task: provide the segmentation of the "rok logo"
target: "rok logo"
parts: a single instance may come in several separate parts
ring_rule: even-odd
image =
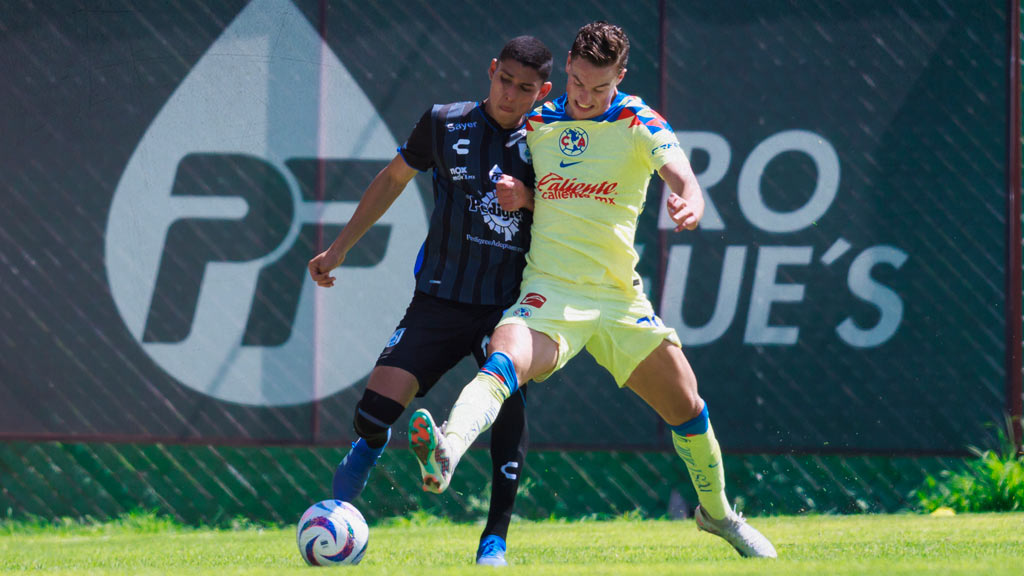
[[[470,174],[467,167],[457,167],[459,166],[449,168],[450,175],[453,182],[456,182],[466,180],[475,180],[477,176]]]
[[[318,289],[308,276],[305,263],[349,221],[363,188],[392,157],[397,144],[368,98],[298,9],[287,0],[253,0],[202,57],[153,120],[130,159],[114,192],[105,235],[105,265],[112,296],[127,329],[154,362],[184,385],[221,400],[254,405],[286,405],[312,401],[355,384],[368,373],[383,343],[398,322],[413,286],[408,267],[427,228],[419,192],[403,194],[359,243],[364,249],[346,259],[333,289]],[[317,191],[320,178],[345,184]]]

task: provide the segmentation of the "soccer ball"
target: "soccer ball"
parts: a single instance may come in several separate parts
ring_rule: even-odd
[[[309,565],[320,566],[353,565],[360,563],[368,543],[369,529],[364,517],[352,504],[338,500],[324,500],[309,507],[302,516],[297,527],[297,543],[301,555]]]

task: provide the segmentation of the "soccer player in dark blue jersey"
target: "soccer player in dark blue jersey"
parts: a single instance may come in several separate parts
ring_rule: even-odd
[[[391,435],[391,427],[415,396],[424,396],[442,375],[471,353],[480,365],[485,361],[486,341],[504,310],[516,300],[529,245],[534,175],[526,145],[524,115],[550,92],[551,53],[536,37],[520,36],[509,41],[489,66],[490,90],[484,102],[459,102],[434,106],[425,112],[394,159],[370,183],[352,217],[331,246],[308,263],[311,278],[321,287],[333,287],[336,278],[330,272],[341,264],[349,250],[385,212],[418,171],[432,171],[435,204],[426,238],[415,265],[416,288],[404,317],[380,355],[355,413],[353,426],[359,438],[334,472],[333,497],[350,502],[358,497]],[[526,452],[525,394],[505,403],[492,428],[491,447],[493,481],[489,514],[477,553],[477,564],[504,565],[505,541]],[[526,206],[514,211],[505,211],[501,206]]]

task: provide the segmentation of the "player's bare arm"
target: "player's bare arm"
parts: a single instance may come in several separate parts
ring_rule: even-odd
[[[534,205],[533,189],[525,187],[524,183],[514,177],[505,174],[495,183],[496,189],[496,194],[499,204],[503,210],[510,212],[514,212],[522,208],[533,211]]]
[[[342,230],[329,248],[309,261],[308,268],[312,279],[321,287],[333,287],[336,278],[329,273],[340,266],[351,247],[381,218],[415,175],[417,171],[408,165],[400,155],[396,155],[394,159],[375,177],[364,193],[351,219]]]
[[[664,165],[659,171],[659,175],[668,186],[672,192],[667,200],[666,207],[671,218],[677,225],[674,231],[694,230],[702,217],[705,209],[705,203],[700,186],[688,162],[684,161],[673,161]]]

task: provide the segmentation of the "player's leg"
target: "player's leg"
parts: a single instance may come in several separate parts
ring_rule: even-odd
[[[440,493],[445,490],[460,459],[479,434],[492,424],[504,401],[521,386],[531,380],[542,381],[565,364],[579,351],[599,326],[600,311],[590,308],[586,295],[576,288],[539,276],[524,280],[521,286],[522,300],[506,311],[491,337],[488,358],[474,379],[464,387],[450,413],[444,435],[437,433],[435,424],[427,411],[418,409],[410,422],[411,442],[420,446],[418,453],[425,490]],[[571,316],[566,317],[566,311],[571,309]]]
[[[480,433],[488,429],[494,421],[504,401],[530,380],[553,370],[558,356],[558,347],[549,336],[518,324],[502,324],[497,327],[490,342],[488,359],[471,382],[464,387],[450,414],[446,434],[453,455],[460,458]]]
[[[404,369],[388,366],[377,366],[371,373],[370,379],[362,398],[356,407],[353,422],[353,428],[359,437],[336,468],[332,484],[333,498],[345,501],[352,501],[359,497],[374,466],[388,443],[391,433],[390,427],[398,419],[417,391],[418,385],[416,378]]]
[[[492,427],[490,453],[492,465],[492,488],[487,522],[482,532],[476,560],[478,564],[493,565],[505,565],[507,533],[513,512],[521,476],[525,463],[528,441],[528,431],[526,415],[526,388],[522,387],[504,403]]]
[[[702,505],[717,518],[724,517],[729,506],[724,494],[724,480],[720,465],[720,451],[708,424],[704,403],[698,393],[696,376],[682,352],[677,333],[663,324],[642,292],[628,296],[612,293],[597,296],[604,318],[603,329],[586,345],[596,361],[610,371],[618,384],[631,389],[649,404],[673,430],[673,440],[678,436],[689,445],[686,456],[679,452],[685,461]],[[677,451],[681,441],[676,441]]]
[[[505,400],[519,389],[520,383],[552,371],[558,358],[558,346],[550,337],[519,324],[501,324],[495,329],[490,345],[491,354],[472,381],[463,388],[450,413],[446,429],[443,435],[427,410],[416,410],[410,421],[410,442],[420,464],[424,490],[437,493],[445,491],[458,462],[476,438],[491,426]]]
[[[715,518],[722,518],[726,516],[729,506],[724,489],[724,475],[721,468],[721,453],[709,421],[707,409],[702,398],[698,395],[696,378],[687,360],[679,347],[665,340],[639,364],[625,384],[648,403],[670,427],[676,451],[685,462],[702,507]]]
[[[487,522],[481,535],[476,556],[477,565],[506,566],[507,536],[526,456],[528,441],[528,429],[526,417],[526,388],[522,386],[502,406],[491,429],[490,444],[490,454],[492,466],[492,484]],[[476,335],[473,353],[479,367],[486,363],[491,335],[503,314],[503,308],[496,308],[490,313],[480,317],[479,330]]]
[[[776,552],[771,542],[730,508],[725,492],[725,480],[720,448],[710,422],[706,405],[697,392],[696,378],[681,349],[674,343],[663,341],[646,359],[640,362],[625,384],[653,407],[671,428],[674,448],[686,465],[700,503],[695,515],[699,528],[724,538],[743,556],[775,558]]]
[[[724,538],[744,556],[775,557],[775,551],[770,542],[730,509],[726,496],[720,449],[709,420],[707,408],[698,393],[697,379],[681,348],[680,342],[674,330],[663,324],[641,291],[630,301],[614,295],[600,298],[602,314],[605,318],[602,328],[587,344],[588,349],[598,362],[610,371],[619,385],[630,388],[648,403],[670,427],[677,454],[684,460],[701,504],[697,511],[698,526]]]
[[[469,352],[475,328],[475,324],[466,321],[460,305],[416,292],[402,320],[382,351],[372,372],[363,398],[357,406],[353,422],[354,429],[359,438],[336,470],[333,484],[334,498],[350,501],[358,497],[366,483],[369,475],[388,442],[391,427],[414,397],[426,394],[439,378]]]

